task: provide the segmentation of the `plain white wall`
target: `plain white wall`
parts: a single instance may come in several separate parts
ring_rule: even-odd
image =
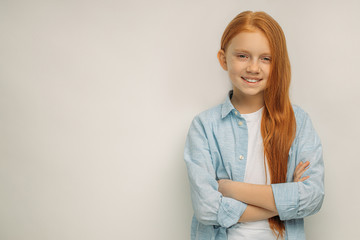
[[[221,1],[145,1],[83,1],[79,0],[59,1],[42,1],[0,0],[0,240],[125,239],[189,239],[192,212],[187,175],[183,158],[183,147],[190,122],[197,113],[222,102],[231,86],[226,73],[219,66],[216,56],[223,31],[232,18],[244,10],[264,10],[279,22],[285,32],[292,66],[293,80],[291,90],[292,101],[305,109],[310,115],[323,142],[326,171],[326,196],[321,212],[306,219],[306,231],[308,239],[353,239],[358,235],[357,224],[360,211],[358,185],[360,120],[359,103],[360,26],[360,1],[288,1],[247,1],[243,0]]]

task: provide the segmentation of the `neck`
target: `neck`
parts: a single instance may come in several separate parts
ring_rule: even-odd
[[[241,113],[239,114],[245,114],[255,112],[264,106],[264,100],[263,95],[262,93],[257,95],[249,96],[245,96],[240,93],[238,93],[234,88],[232,97],[231,102],[236,109]]]

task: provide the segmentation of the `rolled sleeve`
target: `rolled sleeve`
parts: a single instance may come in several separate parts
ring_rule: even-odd
[[[216,225],[227,228],[237,223],[243,212],[245,211],[247,204],[237,200],[225,197],[218,191],[218,185],[214,168],[212,161],[208,142],[205,129],[199,118],[195,117],[192,122],[186,139],[184,154],[184,158],[187,168],[191,193],[191,198],[195,216],[200,223],[207,225]]]
[[[308,115],[304,112],[303,120],[296,138],[294,142],[295,148],[293,152],[294,156],[289,156],[291,161],[295,161],[295,166],[300,162],[310,161],[310,166],[309,167],[302,176],[310,176],[308,179],[302,182],[291,182],[275,184],[271,184],[276,206],[281,220],[287,220],[301,218],[314,214],[319,211],[322,205],[324,197],[324,168],[322,146],[319,137],[314,129],[311,121]],[[289,173],[292,180],[293,174],[293,169],[291,169]]]
[[[231,198],[223,197],[218,211],[217,218],[219,225],[220,225],[227,228],[237,223],[245,210],[247,206],[248,205],[244,203]]]
[[[294,216],[297,216],[297,212],[299,207],[299,196],[298,183],[294,182],[293,183],[289,183],[271,184],[275,201],[275,204],[281,220],[286,220],[294,218]]]

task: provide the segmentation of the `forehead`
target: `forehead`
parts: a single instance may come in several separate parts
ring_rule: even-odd
[[[272,53],[270,48],[269,43],[265,35],[259,30],[248,32],[250,31],[244,31],[237,34],[231,41],[228,48],[231,52],[236,51],[245,51],[250,52],[254,54],[268,54]]]

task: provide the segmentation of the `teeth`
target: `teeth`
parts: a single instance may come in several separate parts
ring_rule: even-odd
[[[253,83],[257,82],[260,80],[251,79],[243,78],[247,81]]]

